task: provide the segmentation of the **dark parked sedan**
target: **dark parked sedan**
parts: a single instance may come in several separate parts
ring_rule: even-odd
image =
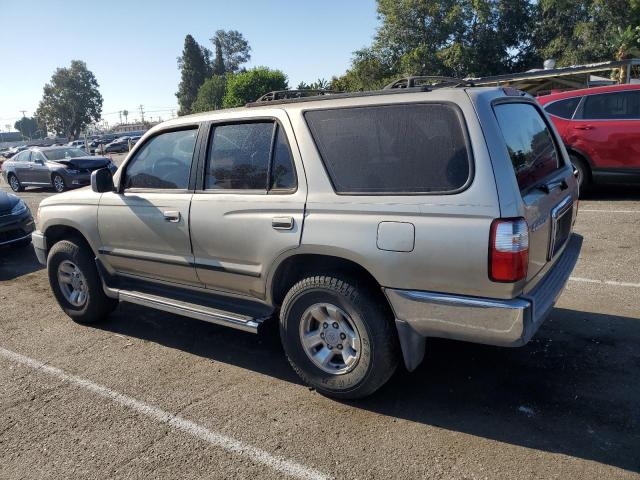
[[[35,227],[32,216],[25,202],[15,195],[0,191],[0,246],[12,246],[21,247],[31,244],[31,234]]]
[[[17,192],[23,190],[25,186],[52,186],[58,193],[72,187],[89,185],[91,174],[94,170],[106,167],[114,172],[118,169],[108,158],[89,156],[81,149],[66,147],[36,147],[21,152],[3,163],[1,168],[2,174],[13,190]]]
[[[104,150],[106,154],[112,152],[117,153],[123,153],[129,151],[129,136],[126,137],[121,137],[117,139],[106,145]]]

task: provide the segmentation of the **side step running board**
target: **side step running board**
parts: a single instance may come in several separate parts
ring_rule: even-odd
[[[117,295],[119,300],[144,306],[216,324],[230,327],[257,334],[259,325],[268,317],[257,318],[216,309],[209,307],[186,302],[141,292],[122,290],[117,290]]]

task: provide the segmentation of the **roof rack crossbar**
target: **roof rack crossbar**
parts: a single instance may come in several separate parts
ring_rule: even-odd
[[[465,79],[461,79],[453,77],[441,76],[409,76],[398,79],[382,88],[386,90],[401,88],[414,88],[419,87],[438,88],[452,85],[457,87],[466,86],[474,86],[473,82]]]
[[[265,94],[252,103],[259,103],[279,100],[294,99],[335,94],[344,93],[339,91],[319,89],[298,89],[294,90],[284,90],[272,91]]]

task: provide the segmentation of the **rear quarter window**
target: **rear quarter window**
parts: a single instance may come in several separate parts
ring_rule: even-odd
[[[571,119],[573,116],[579,104],[582,97],[575,97],[572,98],[556,101],[549,104],[544,107],[545,111],[552,115],[565,119]]]
[[[434,103],[424,104],[405,104],[306,111],[305,118],[336,192],[343,194],[388,194],[455,193],[467,185],[471,175],[471,158],[461,112],[451,105]]]
[[[494,110],[513,166],[520,189],[524,190],[536,184],[542,179],[561,167],[560,156],[550,130],[537,108],[529,103],[507,103],[494,106]]]

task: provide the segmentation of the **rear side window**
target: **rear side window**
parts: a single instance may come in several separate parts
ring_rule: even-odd
[[[582,97],[575,97],[572,98],[556,101],[552,103],[545,106],[545,110],[550,114],[561,118],[568,119],[572,118],[579,104]]]
[[[462,188],[469,180],[471,169],[469,151],[463,129],[461,115],[453,106],[431,103],[427,104],[394,105],[307,111],[305,117],[334,187],[337,193],[374,194],[452,193]]]
[[[509,153],[520,189],[523,190],[533,185],[560,167],[560,158],[551,133],[539,112],[533,105],[524,103],[510,103],[495,106],[495,113]]]
[[[582,115],[583,119],[591,120],[604,119],[614,120],[615,119],[640,119],[640,91],[628,91],[626,92],[621,92],[604,94],[592,95],[586,97]]]

